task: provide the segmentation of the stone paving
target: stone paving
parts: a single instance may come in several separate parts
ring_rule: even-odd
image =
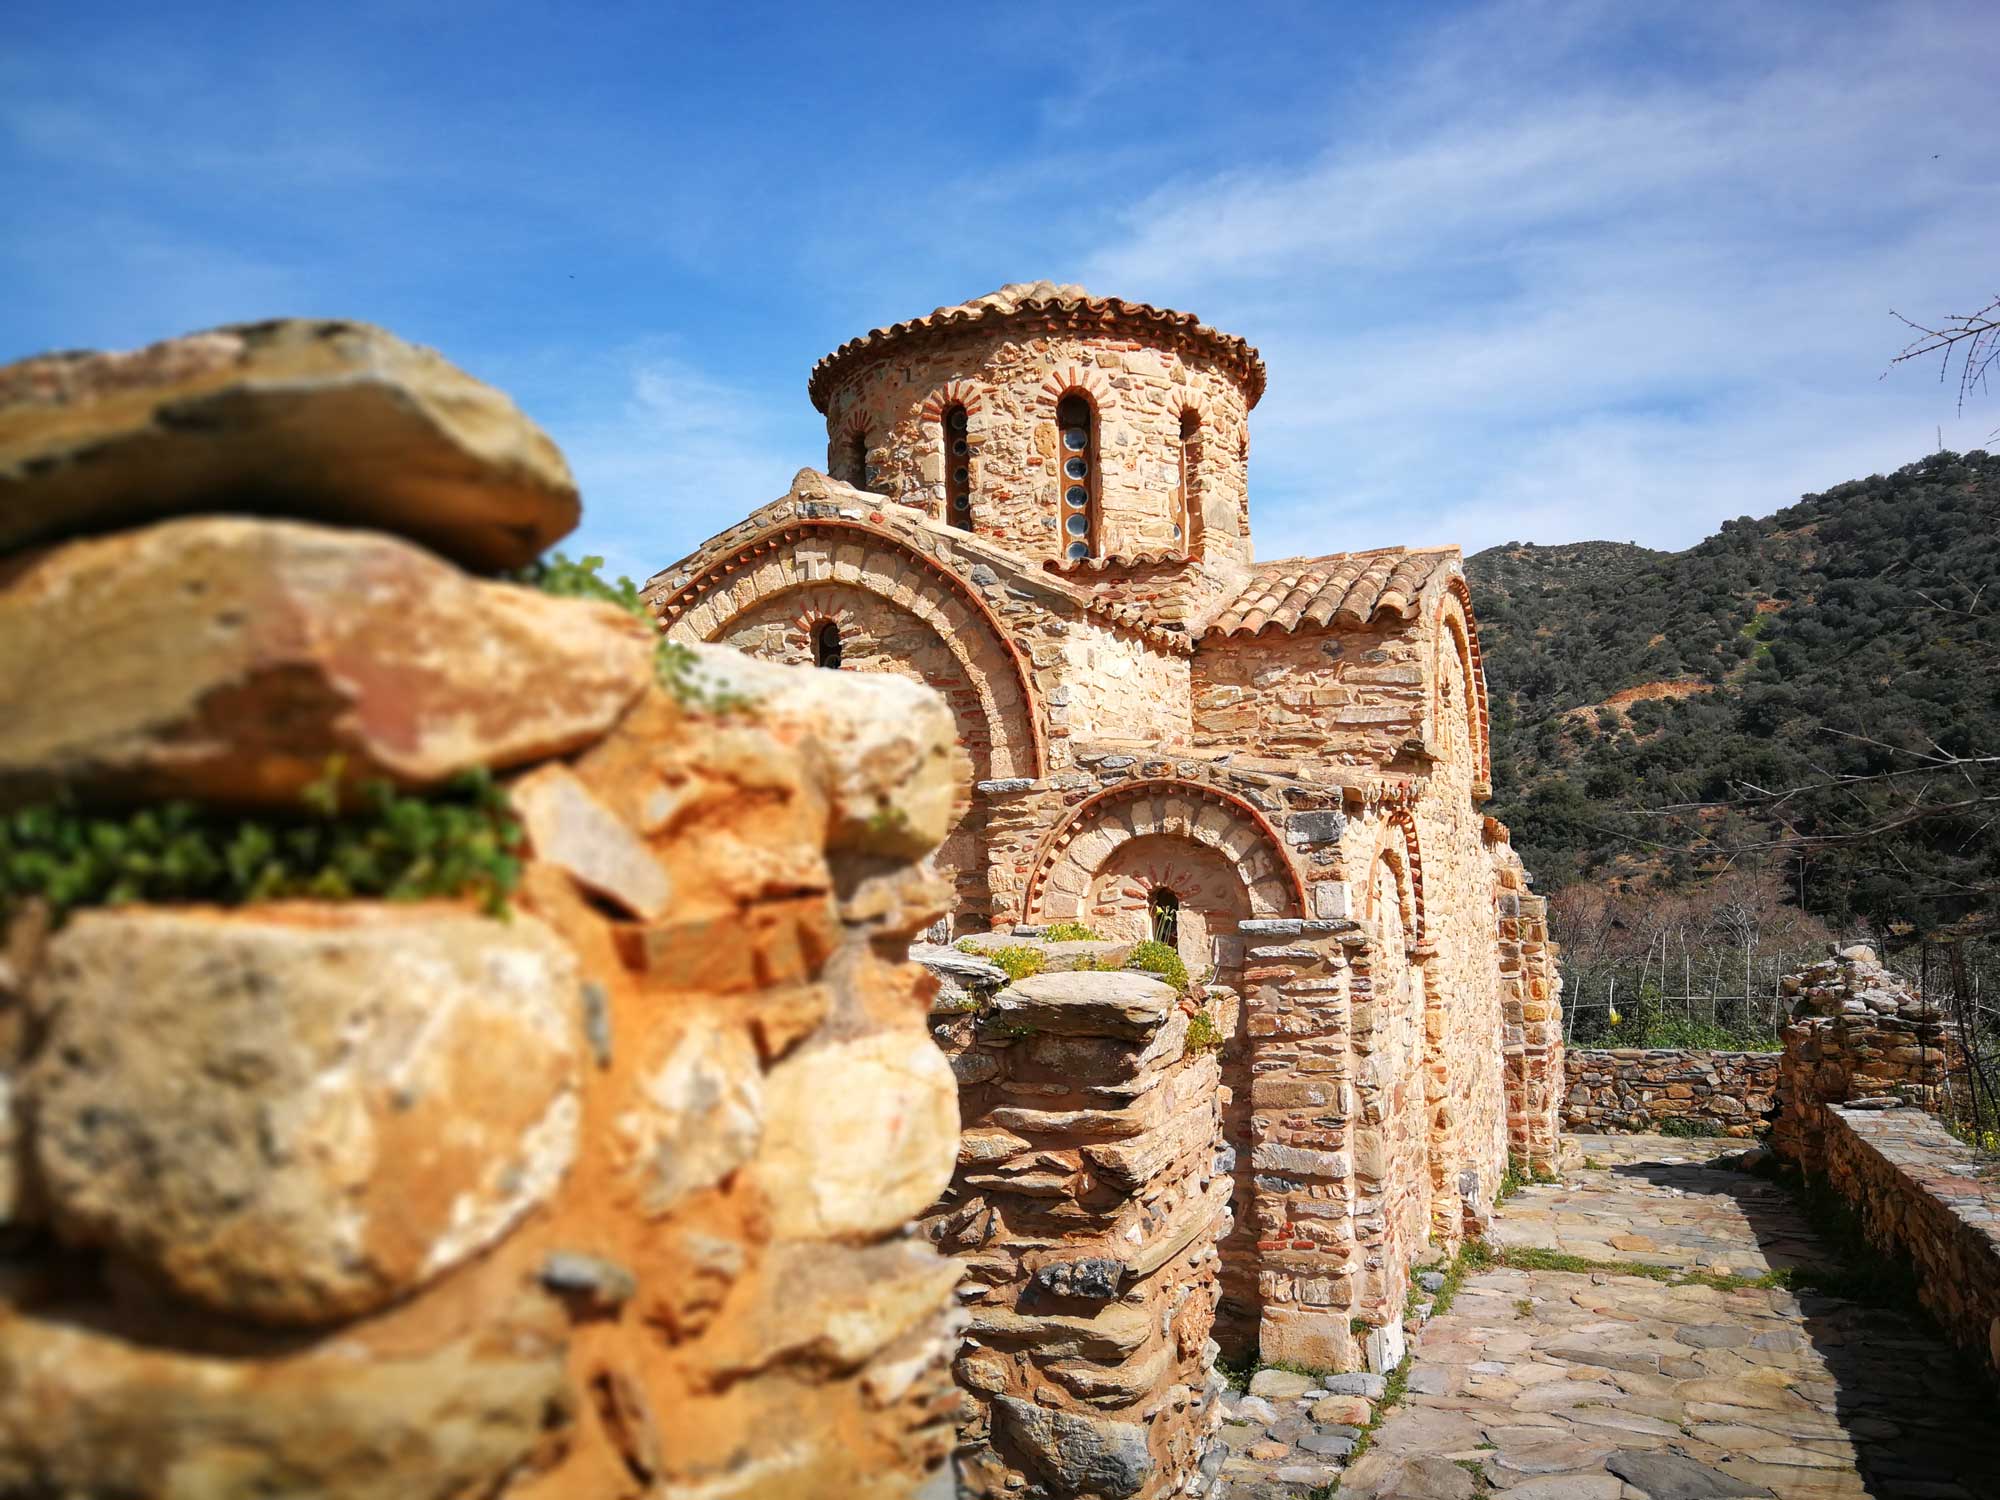
[[[1340,1380],[1259,1372],[1264,1393],[1230,1398],[1230,1449],[1215,1492],[1226,1500],[1293,1500],[1339,1482],[1340,1496],[1366,1500],[1464,1500],[1505,1490],[1509,1500],[1713,1500],[1764,1495],[1786,1500],[2000,1500],[2000,1401],[1921,1324],[1900,1313],[1827,1296],[1776,1289],[1670,1285],[1643,1276],[1494,1268],[1469,1276],[1451,1307],[1416,1337],[1406,1393],[1344,1475],[1336,1466],[1365,1411],[1335,1407],[1323,1392]],[[1610,1260],[1741,1275],[1829,1261],[1785,1189],[1708,1161],[1741,1143],[1622,1136],[1579,1137],[1560,1184],[1528,1188],[1506,1204],[1495,1242]]]

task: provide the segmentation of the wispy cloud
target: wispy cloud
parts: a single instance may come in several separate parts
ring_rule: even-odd
[[[1947,443],[1978,441],[1920,381],[1876,382],[1896,341],[1888,306],[1953,303],[1990,272],[2000,161],[1984,123],[1985,76],[2000,28],[1991,14],[1864,8],[1804,28],[1780,12],[1734,29],[1692,20],[1675,35],[1673,65],[1644,51],[1658,12],[1626,5],[1508,4],[1424,39],[1387,71],[1367,122],[1303,147],[1295,160],[1165,184],[1141,198],[1090,261],[1093,281],[1147,292],[1264,336],[1273,388],[1258,416],[1257,518],[1265,554],[1399,540],[1556,540],[1604,534],[1683,546],[1729,514],[1767,511],[1803,489],[1917,457],[1942,422]]]
[[[643,579],[713,531],[783,493],[795,468],[824,465],[824,444],[810,448],[811,412],[802,399],[777,406],[775,392],[749,390],[713,373],[676,347],[656,342],[603,359],[582,358],[568,363],[564,397],[543,418],[570,460],[586,502],[586,525],[566,548],[606,556],[608,572]],[[804,406],[806,416],[785,409]]]
[[[1434,7],[1147,0],[956,17],[948,37],[826,7],[611,7],[586,28],[525,2],[234,11],[229,21],[122,0],[30,0],[0,54],[0,228],[0,358],[51,346],[128,345],[219,321],[291,312],[366,317],[424,341],[512,392],[568,449],[589,502],[580,546],[644,574],[782,489],[797,466],[823,461],[824,434],[800,387],[810,360],[863,328],[1043,274],[1190,310],[1261,345],[1273,379],[1254,420],[1253,507],[1264,555],[1401,541],[1625,537],[1673,545],[1810,489],[1990,434],[1993,410],[1953,421],[1950,398],[1916,370],[1877,380],[1901,333],[1886,314],[1980,305],[1999,289],[2000,143],[1987,120],[2000,11],[1958,0],[1773,0],[1727,8],[1635,0],[1498,0]]]

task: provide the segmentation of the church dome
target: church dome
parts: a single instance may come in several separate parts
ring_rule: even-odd
[[[1012,283],[960,304],[938,307],[929,314],[870,331],[850,340],[819,360],[810,374],[808,392],[816,408],[825,413],[832,390],[861,365],[913,343],[937,340],[985,323],[998,332],[1020,323],[1035,323],[1069,332],[1099,332],[1123,335],[1149,344],[1194,346],[1235,375],[1242,387],[1247,407],[1254,407],[1265,389],[1266,370],[1258,351],[1243,338],[1219,331],[1190,314],[1116,298],[1096,298],[1082,286],[1041,281]]]

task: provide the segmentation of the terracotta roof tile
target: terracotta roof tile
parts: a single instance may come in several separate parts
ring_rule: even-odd
[[[844,343],[815,364],[807,388],[815,407],[823,412],[835,381],[853,364],[903,338],[929,331],[991,320],[1054,315],[1145,333],[1174,332],[1207,346],[1243,380],[1249,406],[1254,406],[1264,391],[1267,371],[1257,350],[1241,337],[1221,332],[1189,314],[1115,298],[1095,298],[1079,285],[1044,282],[1014,283],[960,305],[936,308],[931,314],[879,328]]]
[[[1191,561],[1189,554],[1179,550],[1164,549],[1160,550],[1073,559],[1048,559],[1043,562],[1044,569],[1062,574],[1090,572],[1100,573],[1113,570],[1158,565],[1186,564]]]
[[[1313,558],[1285,559],[1256,565],[1249,580],[1224,601],[1203,632],[1210,636],[1254,635],[1273,629],[1287,633],[1303,629],[1358,628],[1390,614],[1404,620],[1414,617],[1419,595],[1441,568],[1457,559],[1456,548],[1413,549],[1397,548]]]

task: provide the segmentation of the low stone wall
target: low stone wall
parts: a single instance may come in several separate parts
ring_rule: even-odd
[[[966,771],[944,703],[916,683],[765,666],[716,649],[660,662],[652,629],[622,610],[468,572],[521,565],[575,522],[575,495],[556,450],[504,398],[378,331],[345,324],[274,324],[215,332],[133,356],[59,356],[0,371],[0,552],[0,623],[0,812],[66,798],[8,826],[0,921],[0,1493],[167,1500],[336,1495],[351,1500],[902,1496],[941,1482],[960,1400],[949,1379],[961,1270],[910,1230],[951,1177],[958,1124],[951,1071],[923,1025],[930,981],[903,951],[950,897],[922,860],[955,818]],[[165,827],[180,833],[153,865],[95,885],[78,848],[125,855]],[[380,871],[416,847],[433,883],[398,889]],[[387,780],[405,799],[370,823],[360,778]],[[343,854],[304,871],[276,856],[339,837]],[[44,830],[85,814],[102,821],[66,850]],[[493,776],[485,802],[449,791],[463,772]],[[461,855],[484,887],[434,874]],[[261,503],[287,518],[201,513]]]
[[[1571,1049],[1567,1054],[1567,1091],[1563,1116],[1567,1128],[1581,1131],[1656,1132],[1676,1121],[1701,1132],[1736,1137],[1760,1136],[1770,1131],[1781,1067],[1780,1053],[1654,1049]]]
[[[1896,1102],[1932,1109],[1942,1100],[1949,1046],[1944,1017],[1905,980],[1883,967],[1869,947],[1857,944],[1782,980],[1784,992],[1796,996],[1792,1017],[1782,1031],[1780,1110],[1772,1132],[1773,1149],[1810,1174],[1822,1171],[1825,1106],[1861,1102]]]
[[[972,1398],[959,1449],[959,1494],[1145,1497],[1200,1493],[1206,1486],[1203,1464],[1222,1416],[1211,1334],[1218,1287],[1219,1243],[1229,1224],[1231,1183],[1222,1156],[1216,1052],[1189,1034],[1195,1008],[1160,981],[1132,972],[1049,972],[992,992],[963,956],[932,955],[947,982],[932,1027],[959,1080],[963,1130],[953,1185],[927,1217],[928,1235],[965,1264],[969,1322],[955,1373]]]
[[[1920,1297],[1950,1339],[2000,1379],[2000,1165],[1949,1135],[1933,1117],[1914,1108],[1862,1109],[1825,1105],[1822,1141],[1826,1179],[1859,1211],[1869,1240],[1888,1255],[1915,1264]]]

